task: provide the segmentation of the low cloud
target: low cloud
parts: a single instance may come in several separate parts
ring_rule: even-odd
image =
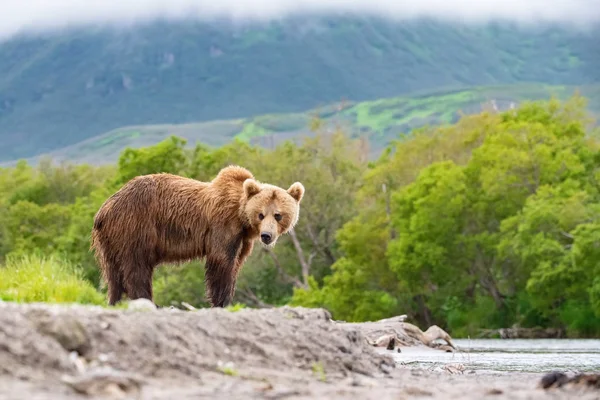
[[[5,38],[21,32],[41,32],[55,29],[103,24],[117,25],[148,22],[158,18],[176,20],[195,18],[207,20],[223,17],[239,21],[244,20],[260,21],[287,17],[295,14],[324,13],[332,14],[350,12],[403,20],[420,17],[427,17],[466,23],[506,20],[521,23],[547,22],[568,24],[574,26],[584,26],[600,21],[600,0],[101,0],[0,0],[0,38]]]

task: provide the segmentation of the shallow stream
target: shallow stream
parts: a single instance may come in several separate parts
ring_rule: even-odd
[[[446,364],[461,364],[468,370],[479,372],[529,372],[536,373],[554,371],[560,371],[569,373],[586,372],[600,372],[600,339],[581,340],[566,339],[458,339],[454,341],[460,350],[454,353],[446,353],[442,351],[425,348],[403,348],[401,353],[394,352],[394,357],[397,362],[405,365],[426,368],[432,368],[442,367]]]

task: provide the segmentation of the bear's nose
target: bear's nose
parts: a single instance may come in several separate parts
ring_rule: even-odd
[[[263,232],[262,234],[261,232],[261,240],[264,242],[262,243],[268,244],[271,242],[272,238],[272,234],[267,232]]]

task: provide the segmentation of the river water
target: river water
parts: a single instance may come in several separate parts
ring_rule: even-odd
[[[458,339],[454,341],[459,350],[454,353],[446,353],[442,351],[425,348],[403,348],[401,353],[394,352],[394,357],[397,363],[405,365],[424,368],[434,368],[450,364],[462,364],[466,369],[476,372],[525,372],[540,373],[554,371],[560,371],[569,373],[586,372],[600,372],[600,339],[579,340],[565,339]]]

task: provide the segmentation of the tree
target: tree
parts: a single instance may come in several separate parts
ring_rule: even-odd
[[[170,137],[153,146],[138,149],[126,148],[121,154],[118,161],[118,170],[115,182],[116,185],[121,185],[138,175],[143,175],[155,173],[163,173],[184,174],[189,166],[189,160],[185,148],[186,140],[171,135]]]
[[[600,155],[597,142],[586,134],[587,120],[583,110],[585,104],[580,97],[576,96],[563,104],[556,100],[526,103],[508,112],[464,117],[454,126],[425,128],[393,144],[365,173],[363,186],[356,199],[357,215],[340,229],[336,239],[341,251],[330,277],[325,277],[321,286],[315,280],[309,288],[295,290],[294,304],[321,304],[343,318],[370,319],[395,310],[409,314],[424,324],[436,324],[447,327],[458,335],[472,333],[478,328],[505,327],[514,323],[570,326],[572,334],[597,331],[597,326],[590,322],[597,309],[598,281],[593,274],[597,269],[578,256],[594,257],[595,237],[592,233],[596,223]],[[359,306],[349,307],[347,301],[360,301],[358,294],[383,293],[391,300],[379,302],[369,297],[373,308],[357,313]],[[563,296],[555,294],[561,286],[569,289]],[[545,218],[541,224],[533,223],[540,218]],[[580,268],[586,264],[586,273]]]

